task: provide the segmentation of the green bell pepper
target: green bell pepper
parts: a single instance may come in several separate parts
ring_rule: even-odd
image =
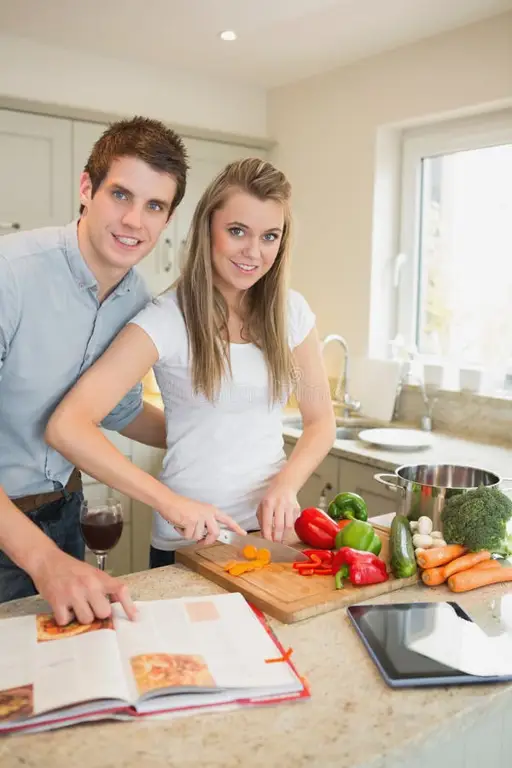
[[[329,505],[328,510],[328,515],[335,520],[348,519],[364,521],[368,519],[367,507],[365,501],[360,495],[350,492],[344,492],[336,495]]]
[[[382,547],[382,542],[370,524],[364,521],[353,520],[336,534],[335,541],[335,549],[337,550],[343,547],[349,547],[356,550],[370,552],[378,556]]]

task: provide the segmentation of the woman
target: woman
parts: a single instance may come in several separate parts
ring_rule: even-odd
[[[47,441],[89,475],[155,508],[150,565],[154,567],[174,562],[174,550],[192,539],[213,543],[219,534],[219,522],[246,531],[261,528],[264,537],[279,541],[293,525],[298,508],[297,493],[333,445],[335,425],[333,411],[313,313],[302,296],[286,287],[290,247],[290,185],[283,174],[266,161],[249,158],[231,164],[209,185],[198,204],[192,222],[184,271],[174,287],[146,307],[123,330],[102,357],[65,397],[48,423]],[[165,407],[167,428],[167,450],[159,482],[135,466],[105,439],[97,425],[115,405],[153,366]],[[294,385],[305,428],[287,463],[283,449],[281,411]]]

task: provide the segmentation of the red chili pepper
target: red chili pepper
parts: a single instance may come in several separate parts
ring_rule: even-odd
[[[336,522],[329,517],[326,513],[319,509],[315,508],[308,508],[303,510],[301,514],[295,522],[295,532],[302,542],[318,549],[322,549],[326,550],[333,549],[335,545],[335,538],[340,529]]]

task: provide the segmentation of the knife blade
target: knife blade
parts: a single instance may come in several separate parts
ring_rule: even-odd
[[[222,529],[218,537],[219,542],[235,546],[240,549],[247,545],[252,545],[258,548],[265,548],[269,550],[271,554],[271,559],[275,562],[309,562],[309,558],[300,551],[287,545],[265,539],[260,537],[248,535],[243,536],[226,529]]]

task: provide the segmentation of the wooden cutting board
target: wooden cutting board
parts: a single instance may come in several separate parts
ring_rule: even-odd
[[[396,579],[391,576],[387,582],[354,588],[348,581],[342,590],[335,590],[333,576],[301,576],[294,571],[291,563],[271,563],[267,568],[235,577],[223,570],[223,566],[232,559],[244,559],[235,546],[218,543],[208,547],[193,545],[177,550],[176,560],[228,591],[239,592],[259,609],[284,623],[289,624],[325,613],[415,584],[418,580],[418,575],[405,579]],[[381,557],[387,562],[389,531],[375,527],[383,542]],[[298,548],[306,548],[298,542],[292,544]]]

